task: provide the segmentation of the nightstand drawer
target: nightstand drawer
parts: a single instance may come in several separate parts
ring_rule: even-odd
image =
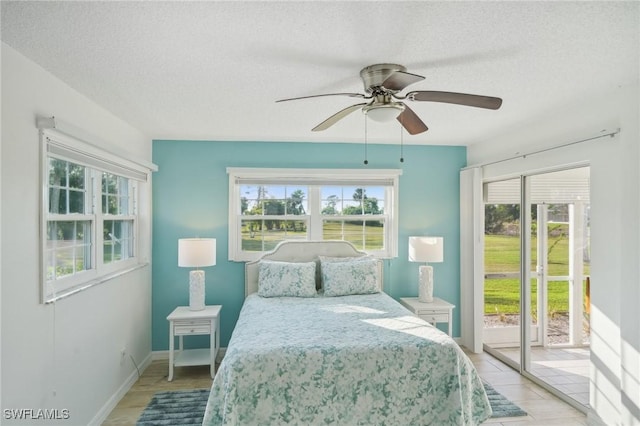
[[[403,306],[423,320],[435,325],[436,323],[440,324],[445,323],[447,324],[449,336],[452,336],[452,326],[454,305],[441,299],[434,297],[432,302],[420,302],[418,298],[414,297],[406,297],[399,300]]]
[[[211,324],[210,320],[184,320],[174,321],[174,335],[200,334],[209,334],[211,331]]]
[[[431,323],[440,322],[449,322],[449,315],[447,314],[435,313],[420,313],[418,316],[422,319],[426,321]]]

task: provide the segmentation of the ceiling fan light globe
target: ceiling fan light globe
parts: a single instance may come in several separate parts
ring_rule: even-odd
[[[371,106],[367,108],[363,108],[363,112],[370,118],[375,121],[380,122],[387,122],[396,119],[404,110],[404,105],[400,104],[386,104],[388,105]]]

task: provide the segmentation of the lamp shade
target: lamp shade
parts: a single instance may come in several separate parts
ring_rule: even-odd
[[[413,237],[409,237],[409,261],[414,262],[443,262],[443,237],[437,237],[411,236]]]
[[[212,266],[216,264],[216,239],[210,238],[187,238],[178,240],[178,267],[201,267]]]
[[[375,121],[381,122],[385,122],[393,120],[397,118],[399,114],[403,112],[405,107],[402,103],[386,103],[388,104],[376,105],[372,105],[363,107],[363,112],[370,118]]]

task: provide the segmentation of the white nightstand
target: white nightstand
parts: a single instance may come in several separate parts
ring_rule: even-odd
[[[215,375],[215,360],[220,346],[219,341],[219,314],[222,306],[219,305],[205,306],[204,310],[194,311],[185,306],[178,307],[166,318],[170,323],[169,362],[169,372],[168,381],[173,380],[173,374],[174,366],[185,366],[210,365],[210,374],[213,379]],[[183,350],[183,337],[189,335],[210,335],[210,348]],[[179,339],[179,351],[174,355],[174,342],[176,335]]]
[[[427,303],[418,301],[418,298],[412,297],[408,298],[400,298],[401,304],[419,317],[434,325],[438,323],[448,323],[448,335],[452,337],[452,312],[455,307],[455,305],[438,298],[434,297],[433,302]]]

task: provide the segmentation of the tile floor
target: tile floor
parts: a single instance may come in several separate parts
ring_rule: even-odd
[[[536,425],[561,425],[566,426],[587,425],[586,415],[577,410],[521,375],[505,364],[486,353],[477,354],[467,353],[482,378],[493,386],[496,390],[515,403],[529,414],[525,417],[519,417],[496,419],[490,419],[484,424],[511,426],[527,425],[531,426]]]
[[[586,416],[520,375],[503,363],[487,354],[468,354],[483,379],[493,385],[495,389],[527,411],[529,416],[488,420],[485,424],[510,426],[529,425],[561,425],[565,426],[586,425]],[[209,376],[208,366],[198,367],[183,367],[175,369],[173,382],[167,382],[168,360],[156,360],[145,370],[140,378],[112,411],[102,426],[134,425],[140,414],[146,406],[156,391],[204,388],[210,388],[212,380]]]
[[[590,347],[569,348],[549,347],[531,347],[531,372],[542,380],[586,406],[589,406],[589,365]],[[519,363],[520,352],[518,348],[513,349],[505,348],[498,351]]]

